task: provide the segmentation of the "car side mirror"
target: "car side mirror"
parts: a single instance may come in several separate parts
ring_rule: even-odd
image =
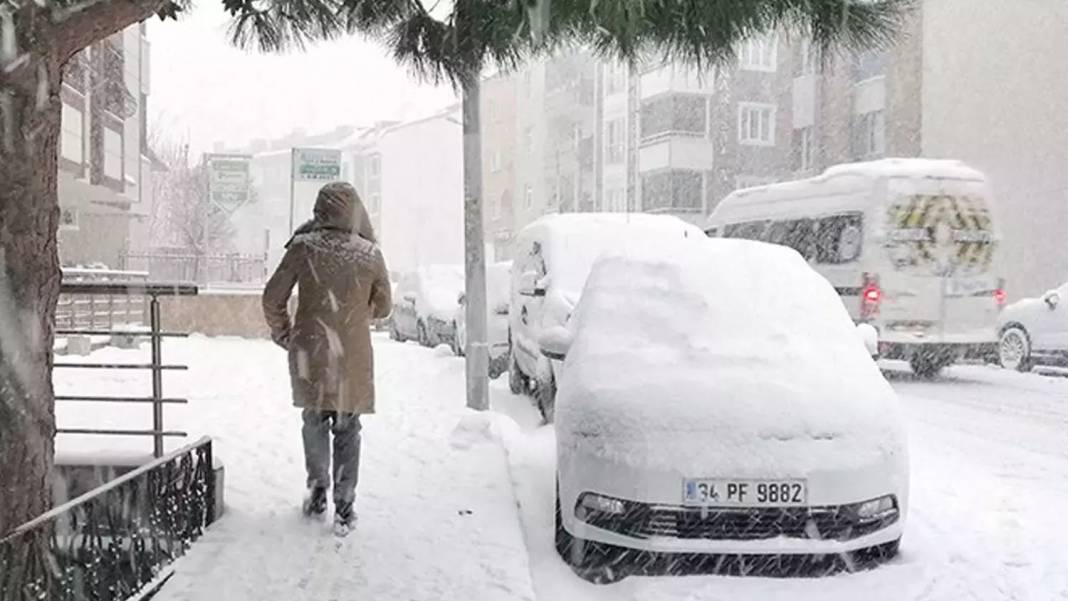
[[[497,305],[494,309],[495,314],[500,315],[508,315],[510,311],[510,307],[508,302],[502,302]]]
[[[1060,298],[1059,293],[1055,291],[1051,291],[1045,295],[1044,300],[1051,310],[1056,309],[1059,304]]]
[[[546,330],[538,339],[538,344],[542,354],[549,359],[561,361],[565,359],[573,340],[571,331],[562,326],[556,326]]]
[[[528,271],[520,274],[517,289],[518,293],[523,296],[538,297],[545,296],[546,287],[544,278],[540,281],[535,271]]]
[[[416,298],[414,294],[409,293],[405,293],[402,298],[407,302],[413,304],[416,302]]]
[[[869,324],[865,323],[861,323],[856,326],[856,333],[863,343],[871,356],[875,359],[879,357],[878,340],[879,336],[876,328]]]

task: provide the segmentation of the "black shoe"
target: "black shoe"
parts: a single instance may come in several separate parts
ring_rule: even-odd
[[[349,502],[336,505],[335,510],[334,528],[335,532],[338,536],[344,536],[348,534],[356,524],[356,514],[354,510],[353,503]]]
[[[303,505],[303,511],[306,516],[315,517],[324,515],[326,511],[328,502],[327,489],[319,487],[315,487],[310,490],[309,494],[305,499]]]

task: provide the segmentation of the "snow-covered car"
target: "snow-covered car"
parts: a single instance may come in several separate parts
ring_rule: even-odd
[[[551,421],[560,363],[548,360],[539,352],[538,339],[547,329],[565,324],[578,300],[592,265],[603,252],[623,249],[646,240],[663,241],[706,238],[701,229],[678,218],[666,215],[602,213],[548,215],[539,219],[524,228],[516,238],[511,287],[511,305],[509,317],[509,337],[511,352],[509,383],[513,393],[533,392],[534,400],[546,420]]]
[[[486,268],[487,305],[487,342],[489,346],[489,376],[494,379],[507,371],[509,353],[508,330],[509,298],[509,287],[512,262],[495,262]],[[466,296],[462,296],[455,315],[454,353],[462,357],[466,347]]]
[[[1068,282],[1058,288],[1047,292],[1042,297],[1024,299],[1006,307],[999,316],[998,331],[1000,336],[998,357],[1003,367],[1028,372],[1034,365],[1068,365]]]
[[[402,277],[395,293],[390,335],[394,339],[400,341],[415,340],[425,346],[452,345],[453,328],[452,324],[455,308],[464,288],[464,275],[461,267],[453,265],[435,265],[420,268]]]
[[[827,554],[867,561],[895,556],[903,533],[909,493],[907,446],[897,397],[873,361],[834,288],[791,249],[759,242],[715,239],[699,242],[666,242],[601,258],[593,269],[569,325],[548,330],[540,340],[544,354],[565,361],[556,404],[557,468],[556,550],[579,572],[599,578],[624,576],[629,558],[675,553],[775,556],[780,560]]]

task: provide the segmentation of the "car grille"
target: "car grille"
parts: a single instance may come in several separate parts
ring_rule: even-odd
[[[781,537],[804,539],[817,539],[848,540],[869,534],[892,524],[897,518],[896,514],[886,519],[862,522],[844,507],[838,506],[795,508],[748,508],[740,509],[710,508],[706,509],[675,506],[650,506],[628,501],[626,513],[620,517],[594,513],[586,516],[584,520],[594,526],[635,538],[659,538],[726,540],[760,540]]]

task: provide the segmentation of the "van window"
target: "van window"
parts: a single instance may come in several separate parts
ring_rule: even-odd
[[[861,214],[857,213],[844,214],[824,217],[819,220],[816,236],[816,262],[827,264],[837,264],[850,262],[859,258],[862,248],[862,229],[863,219]]]
[[[933,274],[975,275],[985,273],[991,268],[996,242],[990,214],[985,198],[978,196],[912,195],[904,196],[890,205],[888,214],[887,250],[896,269],[913,269]]]
[[[774,222],[769,228],[767,241],[775,244],[779,244],[794,249],[810,262],[816,258],[816,230],[814,220],[806,218],[800,219]]]
[[[762,241],[763,242],[769,221],[754,221],[727,225],[724,228],[724,237],[729,238],[738,238]]]

